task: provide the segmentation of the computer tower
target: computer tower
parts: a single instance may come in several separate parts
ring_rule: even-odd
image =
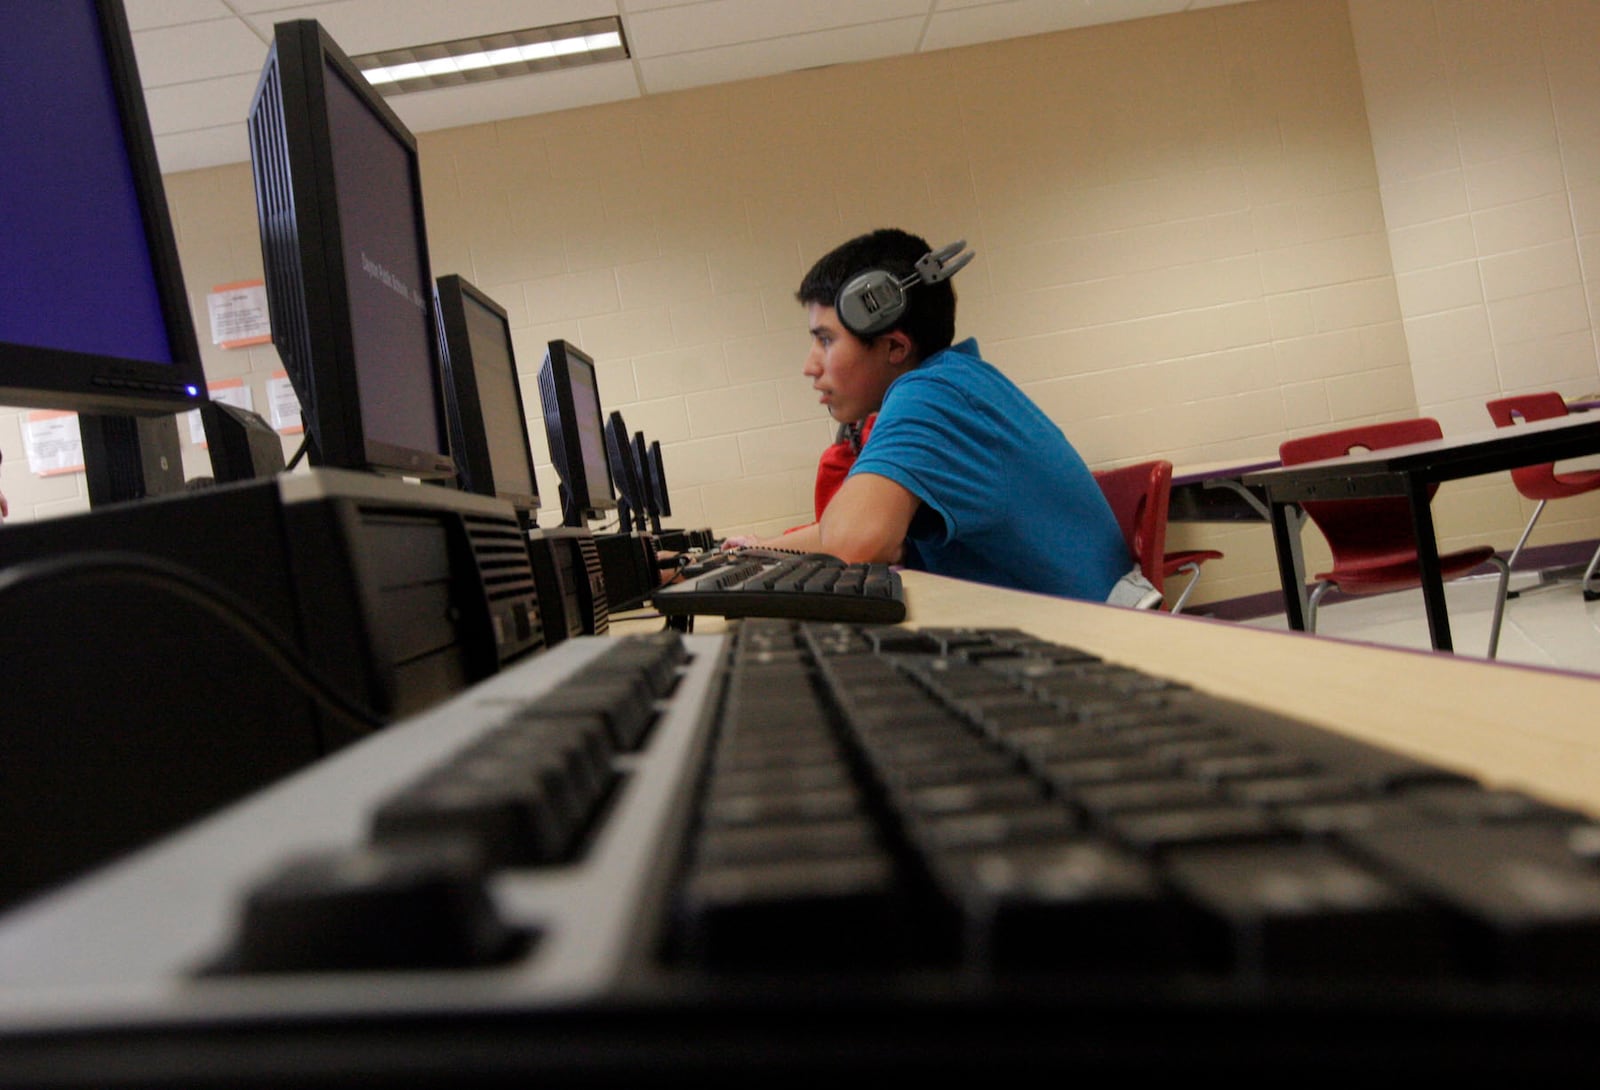
[[[528,536],[528,547],[538,591],[546,641],[551,646],[569,637],[602,634],[609,630],[609,600],[598,548],[592,532],[586,528],[563,527],[533,529]]]
[[[614,611],[632,609],[644,604],[659,585],[658,549],[654,536],[647,533],[609,533],[595,536],[610,608]]]
[[[11,620],[0,629],[0,702],[4,708],[0,769],[0,904],[13,900],[164,833],[497,672],[501,665],[544,646],[536,590],[521,529],[510,506],[488,498],[358,473],[322,470],[108,506],[78,516],[7,526],[0,534],[0,606]]]

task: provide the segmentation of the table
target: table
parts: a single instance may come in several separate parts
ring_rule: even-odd
[[[1245,475],[1281,466],[1276,457],[1240,462],[1226,462],[1177,468],[1172,475],[1168,522],[1271,522],[1271,514],[1264,489],[1245,484]],[[1300,532],[1305,520],[1298,506],[1287,509],[1293,532],[1290,537],[1291,562],[1297,574],[1295,581],[1302,615],[1308,610]]]
[[[1600,817],[1600,732],[1595,731],[1593,710],[1600,702],[1600,677],[1487,661],[1475,657],[1426,654],[1343,639],[1256,628],[1194,615],[1125,609],[1000,588],[909,570],[902,572],[910,627],[1013,627],[1179,680],[1214,694],[1273,709],[1467,773],[1490,785],[1529,792],[1558,805],[1570,806]],[[663,619],[638,617],[611,626],[617,636],[661,630]],[[731,627],[723,617],[697,617],[696,633],[709,635]]]
[[[1594,729],[1594,701],[1600,698],[1600,677],[1534,668],[1464,656],[1426,654],[1353,641],[1256,628],[1200,616],[1124,609],[993,587],[907,570],[904,578],[909,626],[1010,626],[1189,683],[1201,690],[1296,715],[1327,727],[1463,771],[1490,784],[1522,790],[1600,816],[1600,733]]]
[[[1440,567],[1437,539],[1430,506],[1430,487],[1442,482],[1600,453],[1600,419],[1593,414],[1579,414],[1462,436],[1356,453],[1339,458],[1244,473],[1241,484],[1264,493],[1272,526],[1288,623],[1292,629],[1305,630],[1303,570],[1297,569],[1298,529],[1290,512],[1306,500],[1333,500],[1383,496],[1405,496],[1409,503],[1420,568],[1423,595],[1432,644],[1436,650],[1453,651]]]
[[[1282,463],[1276,458],[1177,467],[1172,474],[1168,522],[1269,522],[1270,518],[1264,491],[1244,485],[1243,478],[1246,474],[1276,467]]]

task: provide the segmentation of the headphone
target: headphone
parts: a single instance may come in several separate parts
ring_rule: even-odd
[[[845,328],[859,338],[869,339],[891,328],[904,314],[907,308],[906,291],[918,283],[934,284],[948,279],[968,263],[976,254],[965,250],[966,240],[960,240],[916,260],[913,274],[900,278],[884,268],[871,268],[856,274],[846,281],[837,294],[835,310]]]

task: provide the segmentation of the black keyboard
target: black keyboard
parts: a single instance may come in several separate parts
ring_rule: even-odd
[[[893,1075],[899,1079],[1231,1074],[1381,1079],[1449,1075],[1573,1079],[1600,1063],[1600,831],[1587,818],[1402,755],[1016,632],[749,621],[720,636],[577,637],[113,867],[0,918],[0,1085],[313,1086],[627,1085]]]
[[[678,581],[655,590],[652,602],[667,617],[710,615],[734,618],[752,617],[859,623],[899,623],[907,617],[904,590],[899,573],[886,563],[847,563],[831,555],[752,547],[711,554],[682,570]]]

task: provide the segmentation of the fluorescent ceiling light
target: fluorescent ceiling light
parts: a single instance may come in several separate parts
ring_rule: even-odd
[[[629,58],[618,18],[609,17],[368,54],[352,58],[367,80],[386,95],[459,85]]]

